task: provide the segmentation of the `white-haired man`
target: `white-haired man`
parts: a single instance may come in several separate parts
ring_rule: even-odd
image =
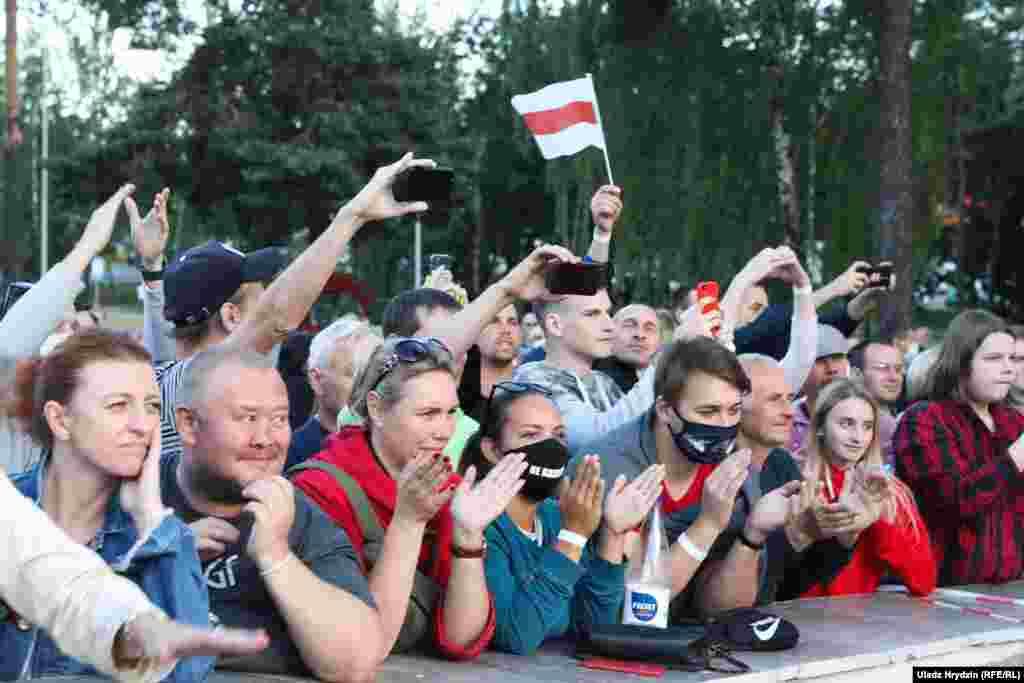
[[[307,459],[321,450],[324,439],[339,428],[337,421],[338,415],[347,404],[356,376],[381,340],[366,323],[349,319],[343,319],[335,322],[317,334],[312,341],[307,366],[308,381],[316,399],[316,410],[303,426],[293,434],[285,466],[285,471]]]

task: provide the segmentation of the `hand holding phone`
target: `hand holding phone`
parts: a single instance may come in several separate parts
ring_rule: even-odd
[[[893,264],[888,262],[884,262],[876,266],[860,267],[856,271],[865,274],[868,278],[867,288],[883,288],[887,289],[891,287],[892,282]]]
[[[424,167],[414,167],[396,180],[394,188],[395,199],[400,202],[427,202],[432,210],[437,205],[446,206],[451,204],[454,191],[455,174],[453,169],[445,167],[428,168]]]
[[[720,310],[719,301],[720,287],[716,281],[704,281],[697,284],[697,296],[698,302],[701,306],[701,314],[706,315],[714,311]],[[717,337],[721,330],[721,324],[714,326],[711,330],[712,335]]]

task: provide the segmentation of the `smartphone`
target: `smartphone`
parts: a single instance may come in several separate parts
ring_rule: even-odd
[[[889,288],[891,285],[891,280],[893,269],[893,264],[889,263],[885,263],[874,266],[862,266],[857,269],[857,272],[867,275],[870,282],[876,275],[878,279],[869,283],[869,287],[878,287]]]
[[[444,167],[430,168],[415,167],[397,179],[394,188],[395,199],[401,202],[416,202],[420,201],[447,205],[451,203],[454,191],[455,178],[454,169]]]
[[[709,298],[714,300],[707,303],[702,306],[702,314],[706,314],[719,309],[719,301],[720,289],[719,284],[715,281],[704,281],[697,284],[697,296],[699,301]],[[720,332],[720,326],[716,326],[711,331],[713,335],[717,337]]]
[[[33,287],[33,283],[27,282],[11,282],[5,287],[2,299],[0,302],[0,320],[4,317],[13,305],[26,293]]]
[[[603,264],[581,262],[583,263],[560,263],[548,270],[546,276],[546,286],[551,294],[560,295],[593,295],[606,286],[607,267]]]

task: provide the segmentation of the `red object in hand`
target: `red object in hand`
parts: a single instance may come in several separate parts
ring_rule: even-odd
[[[662,666],[643,663],[626,661],[600,657],[593,657],[580,662],[580,666],[591,669],[607,671],[612,671],[635,674],[648,677],[660,677],[666,672],[666,668]]]
[[[698,303],[708,297],[714,300],[702,306],[702,316],[719,309],[719,297],[720,291],[719,284],[715,281],[707,281],[698,283],[697,288]],[[712,334],[717,337],[719,334],[721,327],[717,326],[712,329]]]

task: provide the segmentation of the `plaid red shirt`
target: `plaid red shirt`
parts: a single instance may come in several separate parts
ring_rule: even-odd
[[[915,403],[902,417],[894,439],[896,473],[913,490],[928,528],[939,569],[938,585],[1005,582],[1021,578],[1024,572],[1024,480],[1008,455],[1008,449],[1024,431],[1024,416],[1007,406],[993,405],[990,410],[996,427],[991,432],[967,404],[955,401]]]

